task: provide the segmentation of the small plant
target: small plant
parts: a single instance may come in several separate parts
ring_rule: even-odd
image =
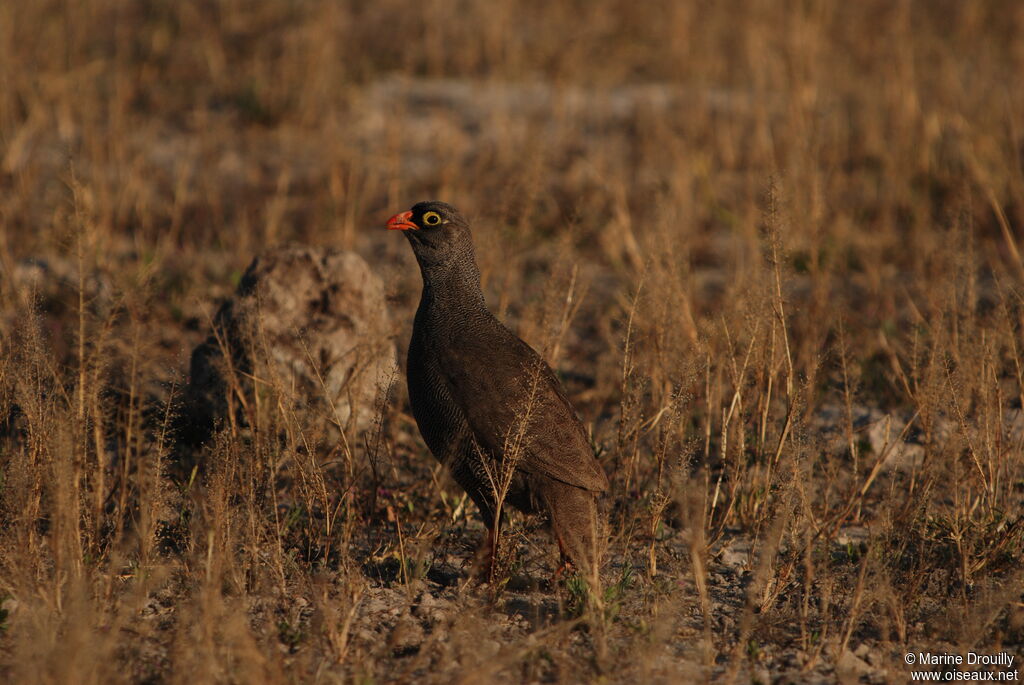
[[[278,639],[288,648],[290,652],[294,653],[307,638],[305,631],[300,626],[291,624],[288,620],[281,620],[277,623]]]

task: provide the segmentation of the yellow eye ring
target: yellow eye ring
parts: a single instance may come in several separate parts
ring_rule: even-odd
[[[438,225],[442,222],[442,218],[438,213],[433,211],[428,211],[423,216],[423,222],[427,225],[434,226]]]

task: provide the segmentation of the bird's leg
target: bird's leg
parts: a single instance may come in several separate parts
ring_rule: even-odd
[[[566,550],[564,542],[561,536],[557,532],[555,536],[559,546],[561,563],[555,571],[550,582],[553,584],[557,583],[567,571],[571,570],[574,566]]]
[[[474,555],[472,562],[474,568],[473,575],[482,582],[486,579],[486,582],[492,582],[496,576],[500,534],[500,520],[496,517],[485,516],[484,521],[487,532]]]

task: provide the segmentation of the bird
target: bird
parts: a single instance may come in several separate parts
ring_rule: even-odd
[[[419,266],[423,283],[408,350],[407,385],[413,417],[428,448],[475,503],[488,530],[487,546],[490,560],[490,578],[494,580],[502,514],[506,502],[526,514],[546,513],[563,561],[554,574],[557,580],[569,567],[596,577],[600,562],[600,541],[605,525],[598,507],[598,497],[609,489],[609,481],[590,444],[588,434],[555,373],[534,349],[504,326],[488,309],[482,290],[469,223],[457,209],[441,201],[425,201],[388,219],[387,229],[404,231]]]

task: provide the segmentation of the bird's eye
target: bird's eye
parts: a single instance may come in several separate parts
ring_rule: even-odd
[[[439,225],[442,221],[441,216],[436,212],[431,211],[427,212],[423,215],[423,222],[428,225],[433,226]]]

